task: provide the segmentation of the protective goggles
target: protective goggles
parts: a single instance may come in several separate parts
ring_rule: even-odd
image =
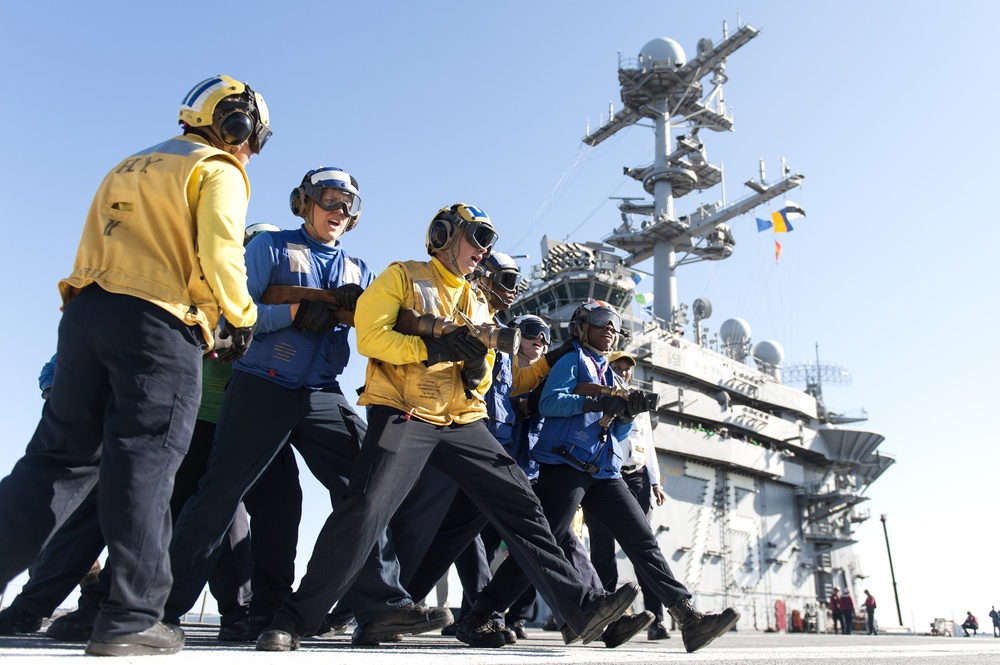
[[[313,192],[319,191],[318,197],[310,193],[310,198],[323,209],[327,211],[334,211],[342,209],[345,215],[352,217],[359,215],[361,211],[362,203],[360,195],[336,188],[327,187],[314,189]]]
[[[489,250],[494,245],[498,238],[498,234],[496,233],[491,225],[478,222],[465,222],[465,238],[475,247],[482,250]]]
[[[251,151],[255,154],[259,154],[267,141],[273,133],[269,126],[269,112],[262,96],[255,92],[248,84],[244,84],[246,87],[246,92],[252,101],[256,126],[249,139]]]
[[[519,272],[505,271],[498,271],[488,275],[489,280],[509,292],[515,292],[521,280],[521,276]]]
[[[610,323],[616,332],[621,332],[622,328],[622,322],[621,317],[616,311],[601,307],[588,311],[586,322],[591,325],[601,328],[605,327]]]
[[[522,338],[536,339],[541,337],[545,345],[549,345],[551,342],[550,328],[541,321],[531,320],[520,322],[516,325],[521,332]]]
[[[258,121],[256,124],[256,128],[249,138],[249,146],[253,154],[260,154],[263,147],[272,134],[272,130],[266,125]]]

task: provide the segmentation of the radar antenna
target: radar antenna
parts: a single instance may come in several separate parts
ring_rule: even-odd
[[[823,400],[822,387],[823,383],[835,385],[850,385],[852,380],[850,369],[836,363],[820,363],[818,341],[815,346],[816,352],[816,362],[805,362],[793,363],[786,368],[784,374],[784,382],[789,383],[805,384],[805,391],[816,399],[821,421],[842,423],[863,421],[867,418],[846,418],[829,412],[826,408]]]

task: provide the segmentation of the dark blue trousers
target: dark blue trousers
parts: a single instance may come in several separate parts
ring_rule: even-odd
[[[599,520],[593,519],[585,511],[585,519],[590,533],[590,558],[606,590],[614,590],[618,584],[618,571],[615,539]],[[644,468],[634,473],[625,473],[621,475],[645,516],[647,524],[651,523],[652,509],[652,490],[648,474]],[[663,604],[647,585],[640,580],[645,609],[653,613],[657,621],[663,622]]]
[[[469,525],[454,537],[467,538],[456,551],[438,535],[441,530],[452,528],[444,525],[451,514],[451,507],[459,491],[457,485],[447,474],[428,464],[421,473],[416,483],[390,521],[390,530],[394,547],[400,566],[400,580],[413,598],[424,598],[448,569],[461,549],[477,533],[476,526]],[[445,559],[444,571],[432,580],[428,579],[438,572],[438,565],[434,564],[428,572],[428,563],[440,559]]]
[[[216,437],[206,473],[196,494],[188,501],[178,519],[170,551],[175,580],[166,609],[168,616],[181,616],[194,604],[212,569],[220,545],[239,503],[287,442],[298,450],[312,473],[334,495],[341,496],[347,493],[347,480],[353,469],[367,428],[340,392],[285,388],[269,380],[235,370],[224,395]],[[356,587],[345,598],[361,625],[392,608],[412,602],[399,583],[399,567],[383,523],[372,542],[366,546],[363,570]],[[315,629],[340,596],[331,599],[311,628]],[[338,542],[338,547],[351,548],[351,539]]]
[[[30,569],[30,578],[11,604],[43,617],[50,616],[65,599],[89,570],[105,546],[97,511],[97,493],[95,488],[67,521],[52,536]],[[230,530],[224,551],[209,581],[210,588],[219,605],[222,625],[232,623],[247,615],[251,596],[250,580],[253,564],[250,551],[249,527],[245,510],[241,508]],[[171,502],[171,510],[174,515],[196,488],[210,453],[215,424],[197,420],[189,451],[177,472]],[[96,615],[103,600],[109,593],[112,573],[110,564],[101,571],[98,583],[82,589],[80,607]]]
[[[454,496],[443,519],[432,519],[430,513],[413,522],[429,529],[434,523],[439,525],[431,543],[424,549],[425,554],[408,580],[403,579],[413,598],[425,597],[454,562],[463,585],[464,595],[473,603],[492,577],[489,564],[502,539],[483,511],[462,491],[447,493]],[[602,589],[602,584],[579,539],[569,526],[565,554],[584,582],[596,589]],[[419,491],[442,494],[440,487],[455,486],[450,479],[440,480],[441,471],[426,469],[403,505],[410,505]],[[515,619],[526,613],[530,613],[534,602],[534,588],[529,586],[520,597],[509,606]],[[406,531],[394,528],[394,538],[401,541],[403,535],[414,530],[412,526]],[[404,571],[409,567],[407,563],[402,563]],[[436,482],[424,482],[431,478]],[[393,521],[400,517],[398,512]]]
[[[546,515],[566,552],[575,545],[568,539],[576,537],[570,531],[572,521],[578,507],[582,505],[584,511],[610,531],[632,563],[639,579],[651,589],[666,607],[690,595],[684,585],[674,577],[635,499],[621,478],[599,479],[565,464],[543,464],[534,489]],[[492,580],[483,591],[483,597],[496,607],[509,607],[530,583],[528,576],[520,568],[517,559],[508,557],[496,572]]]
[[[295,561],[303,497],[299,479],[298,465],[292,447],[286,444],[246,495],[243,502],[251,518],[252,596],[250,603],[250,615],[255,618],[272,616],[286,596],[292,592],[295,579]],[[210,590],[227,554],[227,549],[224,542],[222,555],[209,580]]]
[[[141,299],[107,292],[92,284],[66,304],[60,325],[54,383],[34,436],[9,476],[0,481],[0,584],[5,585],[34,561],[45,543],[97,485],[98,516],[114,569],[110,592],[95,623],[94,638],[103,639],[144,630],[160,620],[172,579],[167,551],[171,532],[169,503],[176,471],[189,445],[200,400],[203,342],[199,329],[188,326],[162,308]]]
[[[95,487],[87,496],[77,509],[52,536],[43,548],[29,570],[29,578],[11,604],[42,617],[50,617],[88,572],[105,548],[104,538],[101,530],[97,507],[97,493]],[[94,616],[99,610],[100,597],[94,607]]]
[[[297,591],[282,605],[277,618],[294,622],[307,633],[317,628],[331,605],[348,589],[361,570],[372,548],[428,462],[448,474],[495,525],[549,603],[558,606],[573,629],[581,631],[600,594],[582,583],[554,539],[526,476],[490,433],[482,420],[468,424],[438,427],[388,407],[376,406],[369,413],[369,431],[351,477],[349,494],[338,503],[321,531],[305,574]]]

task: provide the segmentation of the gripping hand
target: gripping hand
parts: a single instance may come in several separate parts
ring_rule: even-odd
[[[468,334],[467,328],[459,328],[438,338],[427,337],[422,338],[427,349],[428,359],[424,362],[428,366],[443,362],[472,361],[486,356],[487,348],[480,341]]]
[[[634,390],[629,393],[627,400],[626,414],[633,418],[641,413],[647,412],[653,410],[655,406],[649,398],[647,394],[640,390]]]
[[[248,350],[252,340],[254,332],[254,327],[235,327],[226,319],[222,330],[219,333],[219,339],[231,339],[231,345],[218,352],[218,360],[223,363],[230,364],[238,360],[244,356]]]
[[[609,417],[616,417],[623,416],[626,411],[626,402],[623,398],[613,395],[601,395],[599,396],[588,396],[584,398],[583,409],[584,412],[602,412]]]
[[[303,299],[299,303],[298,309],[292,324],[294,328],[302,332],[321,334],[333,328],[338,322],[336,315],[336,306],[328,303]]]
[[[365,291],[362,287],[356,284],[345,284],[333,289],[340,307],[348,311],[355,311],[358,298]]]

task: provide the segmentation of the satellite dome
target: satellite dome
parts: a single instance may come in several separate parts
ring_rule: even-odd
[[[724,343],[728,345],[736,345],[745,344],[750,338],[751,330],[748,322],[740,318],[732,318],[723,322],[720,327],[719,333]]]
[[[640,50],[639,59],[642,64],[664,65],[664,64],[679,68],[686,64],[686,55],[679,43],[672,39],[660,37],[650,41]]]
[[[784,359],[784,352],[783,348],[778,342],[771,340],[764,340],[754,346],[752,355],[758,360],[773,367],[780,367]]]

